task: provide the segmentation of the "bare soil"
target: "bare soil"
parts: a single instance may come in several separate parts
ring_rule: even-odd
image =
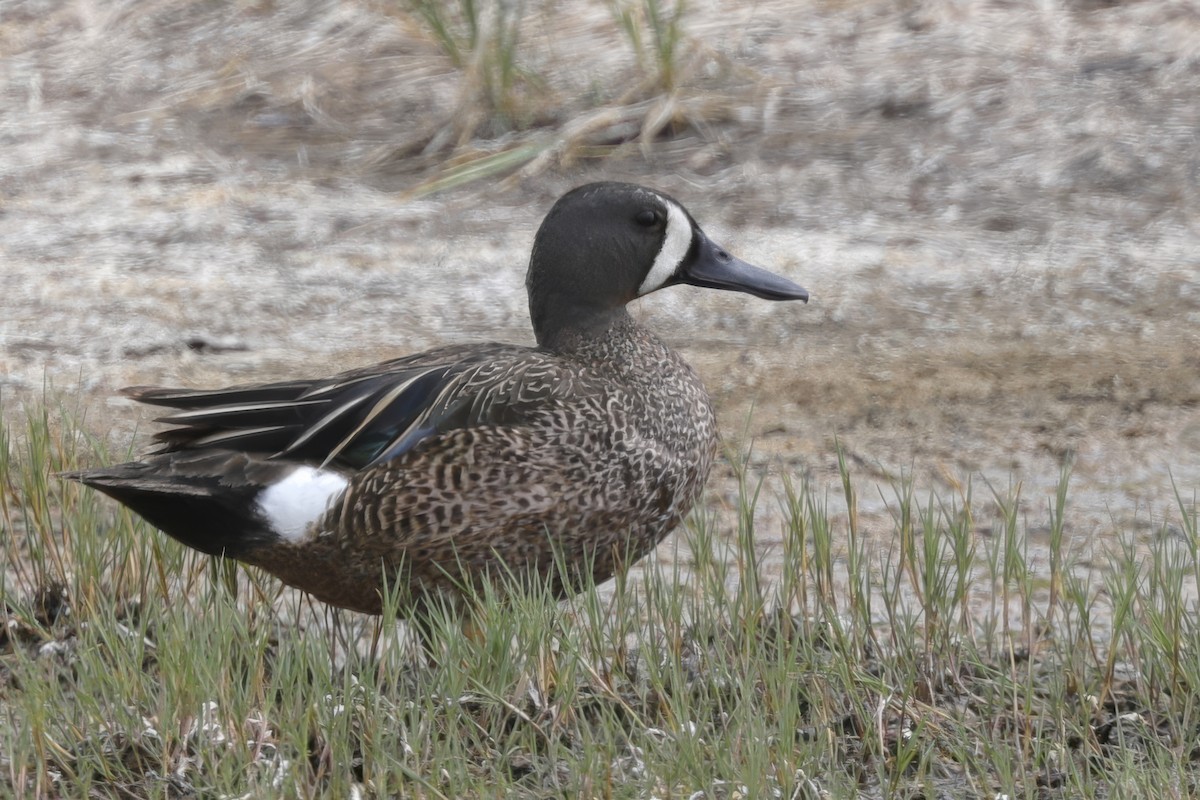
[[[672,95],[654,89],[603,5],[527,3],[521,60],[540,79],[519,89],[525,127],[514,132],[487,121],[471,88],[429,34],[398,6],[372,2],[64,4],[9,0],[0,14],[0,382],[8,415],[51,385],[89,397],[91,424],[125,442],[139,413],[113,393],[128,384],[212,385],[333,371],[442,343],[485,339],[530,342],[522,280],[534,229],[554,198],[569,186],[595,179],[631,179],[670,191],[731,251],[807,285],[814,295],[808,307],[678,288],[640,302],[636,313],[687,354],[708,382],[731,443],[753,446],[753,460],[837,494],[835,439],[852,459],[865,525],[888,548],[890,481],[909,474],[919,489],[953,494],[973,479],[978,497],[1018,482],[1035,535],[1063,463],[1074,461],[1069,547],[1086,564],[1094,544],[1119,531],[1172,532],[1178,517],[1173,485],[1193,504],[1200,472],[1200,10],[1177,2],[817,2],[693,3],[687,19],[683,78]],[[535,160],[434,195],[422,191],[447,168],[528,142],[550,143]],[[713,507],[729,505],[734,487],[727,467],[713,480]],[[445,133],[459,131],[464,109],[485,119],[457,149]],[[764,547],[778,525],[765,507]]]

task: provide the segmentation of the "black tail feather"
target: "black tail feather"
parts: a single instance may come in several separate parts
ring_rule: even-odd
[[[267,526],[256,505],[256,499],[267,481],[275,478],[285,466],[251,461],[244,457],[225,453],[218,465],[213,455],[183,459],[164,457],[105,468],[63,474],[62,477],[80,482],[106,494],[127,506],[160,530],[189,547],[208,554],[243,559],[253,550],[278,538]]]
[[[238,386],[215,390],[196,390],[151,386],[135,386],[122,389],[122,394],[142,403],[181,409],[197,409],[239,404],[296,400],[312,387],[314,381],[288,381],[270,384]]]

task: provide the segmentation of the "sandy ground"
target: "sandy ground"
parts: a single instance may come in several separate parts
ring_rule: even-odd
[[[527,2],[522,59],[542,80],[521,90],[531,127],[521,134],[483,127],[451,157],[443,135],[474,101],[454,67],[416,22],[385,3],[345,2],[204,4],[193,2],[62,3],[6,0],[0,10],[0,382],[9,416],[47,383],[94,397],[89,423],[125,442],[139,413],[112,393],[125,384],[211,385],[331,371],[438,344],[483,339],[530,342],[522,280],[535,226],[558,193],[587,179],[634,179],[672,192],[732,252],[804,283],[814,294],[808,307],[678,288],[640,302],[636,314],[684,351],[708,381],[730,442],[754,441],[754,461],[772,473],[804,477],[836,497],[835,436],[855,469],[865,526],[890,548],[889,481],[910,474],[921,496],[975,480],[977,498],[1020,481],[1036,559],[1045,508],[1065,459],[1074,460],[1069,545],[1083,567],[1100,562],[1092,547],[1121,530],[1148,538],[1179,530],[1172,478],[1190,504],[1200,483],[1200,10],[1175,2],[694,2],[686,20],[686,75],[672,98],[636,88],[645,76],[602,4]],[[553,143],[539,161],[444,193],[420,196],[412,190],[440,174],[438,166],[532,141]],[[608,155],[588,160],[574,123],[601,108],[621,118],[582,137]],[[733,485],[722,467],[711,492],[715,509],[728,502]],[[765,547],[778,532],[771,499],[763,504]],[[654,138],[638,139],[664,117],[672,123]]]

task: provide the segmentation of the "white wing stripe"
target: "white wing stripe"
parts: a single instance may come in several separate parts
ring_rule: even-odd
[[[311,405],[325,401],[299,400],[286,400],[282,401],[273,401],[215,406],[173,413],[161,419],[167,422],[186,422],[196,420],[206,421],[210,418],[214,421],[219,421],[220,417],[251,412],[277,410]]]
[[[368,393],[352,399],[335,408],[309,427],[298,437],[289,444],[279,455],[286,455],[297,450],[332,423],[371,397]]]

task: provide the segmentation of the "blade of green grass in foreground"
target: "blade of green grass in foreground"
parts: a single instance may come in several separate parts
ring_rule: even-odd
[[[393,599],[381,620],[326,610],[259,573],[186,552],[115,506],[52,476],[60,470],[113,459],[69,411],[49,401],[0,431],[1,593],[5,621],[0,641],[0,794],[28,797],[712,797],[1096,797],[1181,795],[1198,780],[1191,754],[1200,724],[1200,638],[1195,615],[1198,555],[1196,503],[1179,491],[1177,515],[1149,539],[1122,533],[1098,577],[1071,542],[1070,473],[1066,469],[1044,520],[1027,521],[1019,484],[978,503],[968,481],[951,496],[919,498],[908,478],[894,486],[893,529],[881,548],[867,542],[845,458],[838,501],[819,496],[803,479],[786,479],[780,497],[781,531],[761,528],[772,491],[748,460],[734,460],[738,491],[726,509],[709,504],[690,519],[672,563],[654,563],[561,604],[543,586],[480,590],[467,614],[472,637],[449,612],[433,619],[435,663],[427,663],[406,635]],[[1036,575],[1027,525],[1047,523],[1050,577]],[[780,541],[769,564],[765,541]]]

